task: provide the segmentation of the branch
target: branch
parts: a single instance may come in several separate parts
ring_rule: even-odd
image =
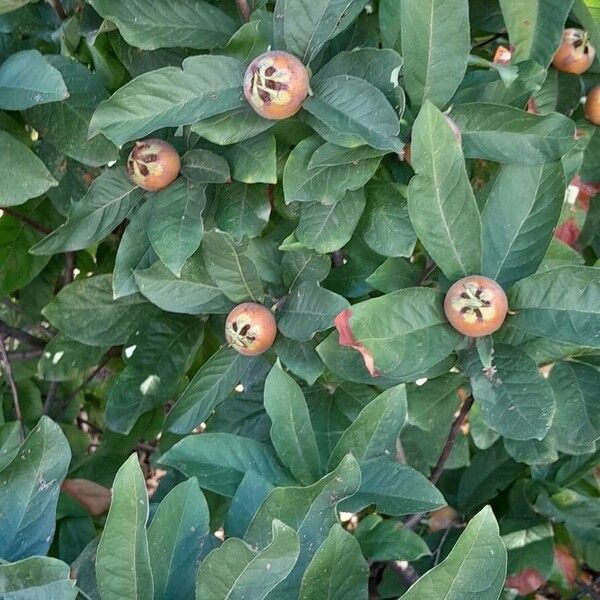
[[[250,16],[251,12],[250,8],[248,4],[248,0],[236,0],[236,3],[244,21],[249,21]]]
[[[27,225],[34,230],[40,233],[45,234],[49,234],[52,230],[32,220],[28,217],[17,211],[10,208],[2,207],[0,210],[4,213],[18,220]]]
[[[0,354],[4,367],[5,375],[10,387],[13,399],[16,417],[20,424],[21,439],[24,441],[26,437],[25,427],[23,421],[18,392],[11,365],[6,349],[4,336],[0,335]]]
[[[20,341],[21,342],[36,348],[41,348],[45,347],[45,341],[22,330],[11,326],[0,319],[0,336],[12,338]]]
[[[75,252],[68,252],[64,254],[65,267],[63,275],[61,288],[68,285],[72,282],[74,278],[75,258]]]
[[[47,1],[54,10],[57,15],[61,21],[63,21],[67,19],[67,15],[60,1],[61,0],[47,0]]]

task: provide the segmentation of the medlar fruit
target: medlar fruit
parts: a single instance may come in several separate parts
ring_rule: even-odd
[[[148,191],[157,191],[166,187],[176,179],[180,171],[181,163],[179,154],[173,146],[161,139],[148,139],[136,142],[129,156],[127,163],[127,171],[132,181],[141,188]]]
[[[595,55],[595,49],[588,40],[588,35],[585,31],[575,28],[569,28],[564,31],[562,41],[553,59],[553,65],[557,70],[568,73],[580,75],[589,69],[594,61]]]
[[[281,51],[270,51],[259,56],[251,62],[246,71],[244,79],[244,92],[246,99],[252,108],[261,116],[267,119],[278,120],[288,118],[298,112],[309,91],[309,76],[307,70],[300,60],[291,54]]]
[[[432,533],[445,530],[458,522],[459,518],[458,512],[450,506],[447,506],[434,511],[430,514],[429,523],[429,531]]]
[[[587,96],[585,106],[585,115],[587,119],[595,125],[600,126],[600,84],[591,89]]]
[[[257,303],[247,302],[236,306],[227,317],[225,327],[225,334],[228,344],[241,354],[248,356],[255,356],[263,353],[273,345],[277,332],[277,325],[274,317],[269,309]]]

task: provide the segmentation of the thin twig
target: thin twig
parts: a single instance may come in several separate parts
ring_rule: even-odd
[[[248,0],[236,0],[236,3],[244,21],[248,22],[250,17],[251,11],[248,2]]]
[[[66,286],[72,282],[74,278],[75,260],[75,252],[67,252],[64,256],[65,266],[62,281],[62,287]]]
[[[2,207],[1,209],[3,213],[8,215],[20,221],[36,231],[43,234],[48,234],[52,230],[32,220],[28,217],[15,210],[6,207]]]
[[[417,282],[417,286],[423,285],[432,273],[436,270],[437,266],[435,262],[427,260],[428,261],[423,272],[419,278]]]
[[[39,358],[42,356],[44,351],[41,349],[36,350],[8,352],[8,357],[11,362],[29,360]]]
[[[44,415],[49,415],[55,398],[56,397],[56,393],[58,386],[57,382],[52,381],[49,386],[45,401],[44,402],[42,411]]]
[[[63,21],[67,19],[67,15],[60,1],[61,0],[47,0],[50,5],[54,10],[61,21]]]
[[[0,321],[0,336],[12,338],[31,346],[38,348],[44,348],[46,343],[45,341],[22,330],[14,327],[1,320]]]
[[[15,412],[17,419],[20,424],[20,429],[22,441],[26,439],[26,434],[20,405],[18,392],[11,365],[6,349],[5,342],[5,338],[0,334],[0,353],[4,367],[5,375],[12,393]]]

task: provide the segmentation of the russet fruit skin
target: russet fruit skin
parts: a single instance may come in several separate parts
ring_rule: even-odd
[[[594,61],[595,55],[595,48],[588,42],[587,35],[582,29],[570,28],[564,30],[562,41],[553,59],[552,64],[557,70],[568,73],[580,75],[589,69]]]
[[[171,144],[160,139],[148,139],[136,142],[129,156],[127,163],[127,171],[132,181],[141,188],[148,191],[157,191],[166,187],[176,179],[180,171],[181,165],[179,153]]]
[[[254,356],[264,353],[273,345],[277,332],[277,325],[274,317],[269,309],[257,303],[247,302],[236,306],[227,317],[225,327],[225,335],[228,344],[241,354],[248,356]]]
[[[492,334],[501,327],[508,311],[508,302],[504,290],[493,280],[483,276],[468,276],[454,283],[449,289],[444,301],[444,310],[446,317],[454,329],[469,337],[480,337]]]
[[[585,105],[585,115],[587,119],[595,125],[600,126],[600,85],[597,85],[588,93]]]
[[[309,77],[308,72],[300,60],[293,55],[282,51],[271,51],[258,56],[247,68],[244,79],[244,92],[246,99],[252,108],[262,117],[273,120],[281,120],[292,116],[298,112],[309,91]]]
[[[449,506],[446,506],[431,513],[429,520],[429,531],[432,533],[445,530],[452,526],[453,524],[457,523],[459,519],[459,515],[455,509]]]

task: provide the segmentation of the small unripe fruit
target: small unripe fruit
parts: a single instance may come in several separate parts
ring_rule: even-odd
[[[469,276],[458,281],[451,286],[444,300],[444,310],[446,317],[454,329],[469,337],[480,337],[489,335],[498,330],[504,321],[508,310],[508,302],[504,290],[493,280],[483,276]]]
[[[236,306],[227,316],[225,328],[225,334],[228,344],[241,354],[248,356],[255,356],[263,353],[273,345],[277,332],[277,325],[274,317],[269,309],[257,303],[247,302]]]
[[[157,191],[166,187],[176,179],[179,173],[181,165],[179,153],[171,144],[160,139],[149,139],[136,142],[129,156],[127,163],[127,171],[132,181],[141,188],[148,191]]]
[[[244,79],[244,92],[246,99],[252,108],[261,116],[267,119],[278,120],[288,118],[298,112],[309,91],[309,74],[300,60],[291,54],[281,51],[271,51],[258,56],[247,68]]]
[[[557,70],[568,73],[580,75],[589,69],[594,61],[595,55],[595,48],[589,43],[587,33],[580,29],[572,28],[564,30],[562,41],[553,59],[553,65]]]
[[[600,126],[600,85],[597,85],[589,92],[586,99],[585,108],[585,114],[587,119],[594,124]]]
[[[429,520],[429,531],[432,533],[445,530],[457,523],[459,519],[459,515],[455,509],[449,506],[446,506],[431,513]]]

